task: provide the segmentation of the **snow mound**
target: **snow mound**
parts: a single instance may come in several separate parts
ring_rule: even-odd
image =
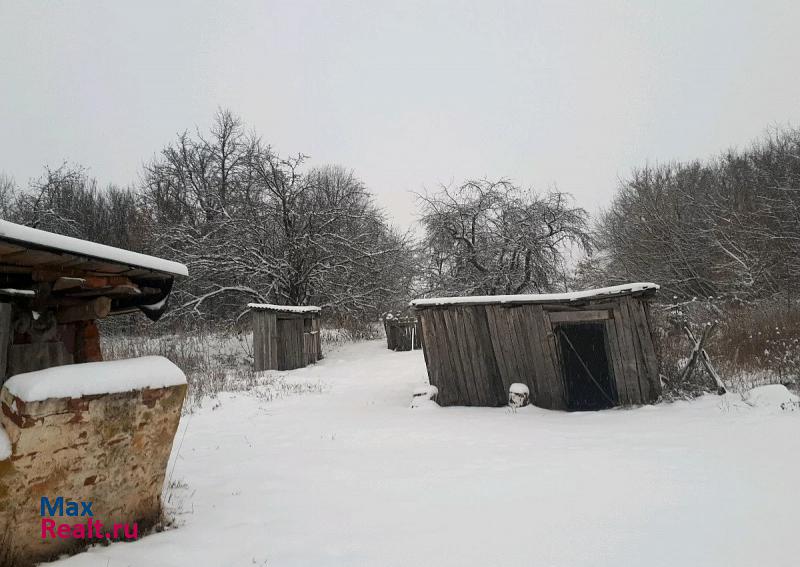
[[[0,425],[0,461],[8,459],[11,455],[11,445],[10,440],[2,425]]]
[[[132,359],[67,365],[16,375],[8,379],[4,386],[10,393],[26,402],[40,401],[51,398],[77,398],[82,396],[125,392],[143,389],[151,389],[177,385],[186,383],[186,376],[177,366],[164,357],[158,356],[148,356]]]
[[[438,395],[438,387],[431,385],[425,385],[414,388],[413,395],[411,404],[411,408],[432,407],[439,407],[435,400]]]
[[[520,408],[528,405],[530,397],[530,391],[527,385],[520,383],[512,383],[509,388],[508,405],[514,408]]]
[[[744,401],[749,405],[755,407],[778,407],[784,410],[793,410],[800,409],[800,398],[796,395],[791,393],[784,385],[774,384],[754,388],[745,393],[743,396]]]

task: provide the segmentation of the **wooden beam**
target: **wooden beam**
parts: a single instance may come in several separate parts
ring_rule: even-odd
[[[83,304],[59,309],[57,313],[57,319],[59,323],[67,323],[79,321],[92,320],[106,317],[110,313],[111,307],[111,299],[107,297],[100,297]]]
[[[87,297],[110,296],[138,296],[143,294],[136,284],[125,284],[111,287],[96,289],[87,289],[68,293],[66,297]]]
[[[551,324],[562,323],[575,323],[601,321],[608,320],[614,318],[610,310],[585,310],[583,311],[568,311],[550,312],[548,313]]]
[[[52,291],[60,291],[69,289],[80,288],[87,281],[83,278],[71,277],[58,277],[53,284]]]

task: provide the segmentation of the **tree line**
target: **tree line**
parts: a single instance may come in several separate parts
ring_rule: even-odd
[[[775,129],[745,150],[729,150],[717,158],[642,167],[634,170],[620,185],[611,205],[597,220],[594,242],[600,253],[580,267],[581,276],[593,281],[626,281],[643,279],[660,283],[671,299],[712,298],[730,302],[748,303],[779,297],[791,304],[796,294],[796,281],[800,273],[800,129]]]
[[[800,274],[800,130],[778,130],[744,151],[730,151],[715,159],[637,168],[622,181],[610,206],[594,220],[565,193],[553,189],[540,193],[505,180],[470,180],[418,194],[420,235],[394,228],[368,188],[353,171],[340,165],[311,166],[306,155],[282,156],[230,112],[219,110],[209,131],[182,132],[144,166],[137,185],[100,187],[84,168],[64,164],[23,187],[0,175],[0,216],[37,228],[174,259],[188,264],[190,277],[177,283],[172,300],[172,318],[235,319],[248,301],[298,305],[324,305],[329,316],[356,326],[373,320],[383,311],[401,309],[414,296],[535,293],[642,280],[659,282],[669,294],[683,298],[716,296],[748,301],[760,296],[793,295],[794,281]],[[586,255],[574,270],[568,261],[576,252]]]

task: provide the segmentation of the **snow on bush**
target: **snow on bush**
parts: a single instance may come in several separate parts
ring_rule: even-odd
[[[425,386],[420,386],[414,389],[413,396],[411,404],[411,408],[428,407],[439,407],[435,400],[438,395],[438,387],[431,385],[423,385]]]
[[[749,405],[755,407],[778,407],[783,410],[793,411],[800,408],[800,398],[796,395],[792,394],[784,385],[774,384],[754,388],[743,394],[743,400]]]

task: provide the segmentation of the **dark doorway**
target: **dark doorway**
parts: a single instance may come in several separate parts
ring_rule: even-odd
[[[560,346],[563,377],[566,387],[568,409],[574,411],[596,410],[609,408],[617,405],[618,401],[616,389],[607,354],[605,328],[603,323],[581,323],[579,324],[562,324],[557,326],[557,334]]]

